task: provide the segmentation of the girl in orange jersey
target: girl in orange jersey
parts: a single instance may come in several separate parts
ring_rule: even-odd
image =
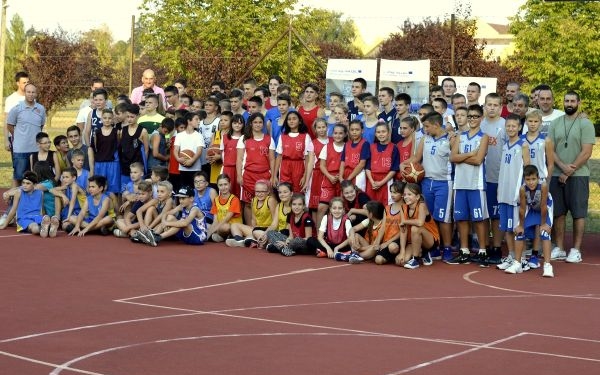
[[[396,265],[402,265],[408,269],[414,269],[419,267],[418,258],[422,257],[423,265],[428,266],[433,263],[430,253],[430,249],[438,247],[440,238],[438,228],[435,222],[431,216],[421,193],[421,189],[419,185],[414,183],[410,183],[405,186],[403,194],[404,201],[402,217],[400,223],[400,252],[396,258]]]
[[[367,214],[367,218],[352,228],[350,236],[353,250],[356,250],[363,259],[369,259],[376,258],[380,261],[376,264],[384,264],[383,260],[392,257],[390,254],[397,253],[398,249],[397,241],[399,237],[399,231],[391,226],[386,225],[386,210],[384,205],[378,201],[370,201],[366,204]],[[365,230],[364,237],[357,232]]]
[[[240,199],[230,192],[231,185],[229,176],[225,174],[221,174],[217,179],[217,185],[219,190],[219,194],[215,199],[211,211],[214,216],[214,220],[208,229],[207,234],[207,238],[215,242],[222,242],[230,235],[231,229],[231,225],[235,223],[242,223],[241,206]]]
[[[382,250],[378,252],[375,258],[375,263],[378,264],[394,263],[395,259],[399,252],[400,248],[398,244],[400,237],[400,224],[403,213],[402,208],[403,202],[404,204],[403,197],[404,183],[395,180],[390,187],[390,195],[392,203],[385,207],[385,212],[386,216],[385,221],[385,229],[386,233],[383,240],[384,242],[381,246]],[[389,236],[389,240],[384,239]],[[391,245],[387,246],[388,241]]]

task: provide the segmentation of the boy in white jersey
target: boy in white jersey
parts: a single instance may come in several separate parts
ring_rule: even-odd
[[[531,239],[537,236],[536,231],[540,232],[540,237],[543,243],[544,264],[542,277],[554,277],[553,268],[550,262],[551,254],[551,241],[550,234],[553,221],[553,202],[547,183],[540,180],[537,168],[533,165],[527,165],[524,169],[523,173],[524,185],[520,187],[519,198],[519,224],[514,229],[516,235],[515,240],[515,255],[517,259],[523,255],[524,241],[527,238]],[[520,262],[515,261],[517,269]]]
[[[534,110],[526,114],[527,133],[522,137],[526,139],[529,146],[529,148],[531,163],[537,167],[540,181],[546,181],[547,177],[552,175],[554,167],[554,146],[552,140],[540,133],[540,130],[542,122],[542,114],[540,110]]]
[[[425,171],[425,178],[421,184],[424,199],[433,218],[439,225],[442,242],[443,261],[452,259],[451,251],[452,231],[452,187],[450,155],[451,149],[451,144],[449,136],[444,125],[442,116],[437,111],[424,116],[423,125],[426,134],[419,143],[415,154],[410,158],[408,162],[421,162]],[[435,253],[431,257],[436,257],[441,254]]]
[[[455,193],[454,202],[454,219],[457,223],[460,239],[460,250],[457,256],[445,262],[449,264],[464,264],[470,262],[470,251],[468,245],[469,223],[471,221],[480,241],[479,254],[486,255],[487,228],[486,221],[489,217],[486,204],[484,167],[483,163],[488,147],[489,137],[481,131],[480,126],[483,115],[483,108],[478,105],[471,105],[468,109],[468,115],[469,131],[460,134],[459,138],[452,146],[450,161],[456,164],[453,188]]]
[[[502,100],[501,96],[496,93],[491,93],[485,96],[485,110],[486,116],[481,123],[481,131],[488,135],[489,144],[485,161],[485,172],[486,188],[487,210],[488,210],[493,238],[490,255],[490,261],[494,263],[498,262],[500,258],[502,239],[502,234],[499,228],[499,216],[497,195],[502,148],[506,138],[504,130],[505,120],[501,116]]]
[[[526,141],[519,136],[520,122],[520,117],[516,114],[510,114],[506,119],[505,129],[508,139],[505,143],[504,142],[499,175],[498,197],[500,220],[500,230],[504,232],[509,254],[506,261],[498,265],[498,268],[504,270],[508,273],[519,273],[530,268],[529,267],[526,260],[522,262],[520,257],[515,259],[520,262],[513,262],[510,254],[514,251],[515,247],[514,227],[518,224],[519,191],[522,184],[523,166],[530,164],[529,148]]]

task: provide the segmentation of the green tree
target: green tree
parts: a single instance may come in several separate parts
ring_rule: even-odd
[[[29,53],[22,64],[38,88],[38,101],[46,107],[50,125],[52,117],[58,108],[75,99],[81,98],[88,94],[90,80],[97,75],[99,63],[96,48],[88,42],[83,42],[78,38],[59,29],[52,34],[40,33],[36,34],[30,42]]]
[[[523,74],[530,82],[529,89],[539,84],[550,84],[555,93],[556,105],[562,108],[562,96],[568,89],[580,92],[586,112],[595,120],[600,119],[600,85],[598,87],[600,60],[600,3],[588,1],[566,2],[545,2],[541,0],[529,0],[521,8],[519,13],[511,21],[511,32],[515,35],[516,53],[511,60],[514,65],[522,68]]]
[[[27,46],[27,38],[22,18],[16,13],[10,21],[10,29],[8,30],[7,37],[4,74],[4,90],[3,94],[4,98],[15,90],[15,86],[14,77],[15,73],[23,69],[21,62],[25,57]]]

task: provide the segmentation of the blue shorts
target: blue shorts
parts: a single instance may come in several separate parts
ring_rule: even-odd
[[[452,223],[452,181],[437,181],[427,178],[425,178],[421,184],[423,196],[430,212],[434,220],[439,222]]]
[[[39,215],[27,216],[22,218],[18,218],[16,221],[17,227],[17,231],[20,232],[28,232],[28,227],[33,223],[38,224],[36,225],[41,225],[42,220],[43,216],[41,214]]]
[[[117,194],[121,193],[121,181],[120,166],[118,161],[113,161],[109,162],[95,162],[94,169],[94,175],[101,175],[107,177],[107,187],[106,191],[111,192]]]
[[[489,217],[487,209],[485,192],[482,190],[471,190],[460,189],[455,190],[454,203],[454,221],[470,221],[477,222],[485,220]]]
[[[68,219],[67,215],[68,211],[68,205],[61,210],[60,216],[60,220],[63,221]],[[74,208],[72,212],[72,216],[78,216],[80,212],[80,208]]]
[[[498,189],[498,183],[492,183],[486,182],[486,192],[487,208],[490,220],[496,220],[500,219],[499,206],[497,195]]]
[[[183,242],[189,245],[203,245],[203,243],[206,239],[206,231],[202,231],[197,225],[195,220],[193,220],[191,226],[192,226],[192,230],[189,234],[185,235],[185,228],[181,229],[176,235],[177,238]]]
[[[508,204],[504,203],[500,203],[498,207],[499,208],[500,226],[500,230],[506,232],[513,232],[514,227],[519,224],[519,206],[515,206]]]
[[[16,153],[16,152],[12,154],[13,175],[13,179],[21,181],[23,178],[23,174],[27,171],[31,170],[30,161],[30,156],[35,153]]]
[[[515,236],[515,240],[535,239],[536,235],[536,228],[541,222],[541,213],[538,211],[527,211],[525,217],[525,221],[523,225],[524,229],[524,234]],[[545,221],[548,226],[552,227],[553,223],[553,218],[552,205],[549,205],[548,210]],[[540,238],[543,240],[551,240],[551,236],[550,233],[543,232],[545,233],[540,233]]]

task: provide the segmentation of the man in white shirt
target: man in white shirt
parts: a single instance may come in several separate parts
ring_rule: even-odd
[[[25,87],[29,82],[29,77],[27,73],[23,71],[15,73],[15,79],[17,90],[10,95],[6,98],[4,110],[5,112],[5,118],[12,108],[25,99]],[[5,129],[4,133],[5,137],[5,148],[8,152],[12,150],[12,138],[5,122]]]
[[[547,136],[549,132],[550,125],[553,120],[562,116],[565,115],[565,112],[554,108],[554,101],[552,89],[546,85],[541,85],[537,87],[541,90],[539,90],[537,102],[540,110],[542,111],[542,125],[540,129],[540,134]]]

